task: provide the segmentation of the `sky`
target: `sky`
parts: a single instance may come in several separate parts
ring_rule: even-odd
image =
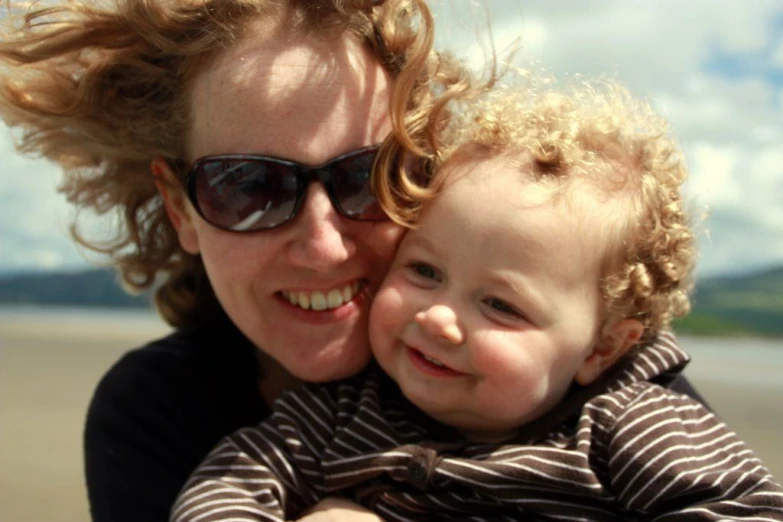
[[[778,0],[655,0],[556,0],[431,0],[436,20],[436,47],[447,49],[478,67],[487,55],[489,33],[499,52],[518,40],[517,64],[531,63],[557,77],[615,78],[649,102],[670,121],[674,134],[683,146],[691,175],[684,190],[696,214],[707,213],[699,234],[700,256],[696,273],[701,277],[748,272],[783,263],[783,3]],[[60,175],[56,167],[41,160],[23,158],[14,152],[9,131],[0,125],[0,273],[86,267],[88,262],[67,236],[72,211],[56,191]]]

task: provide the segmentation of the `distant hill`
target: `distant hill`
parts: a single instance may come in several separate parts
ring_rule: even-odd
[[[689,316],[676,322],[674,326],[677,333],[695,335],[744,335],[783,336],[783,266],[776,268],[744,275],[708,278],[698,282],[693,300],[693,310]],[[150,307],[150,295],[130,296],[123,291],[112,269],[95,269],[78,272],[60,272],[32,273],[0,277],[0,303],[108,307]]]
[[[689,315],[675,323],[676,332],[697,335],[701,334],[722,335],[742,335],[783,336],[783,266],[745,275],[709,278],[698,282],[693,298],[693,310]]]
[[[0,304],[24,304],[111,307],[151,307],[150,295],[130,295],[124,291],[118,280],[115,270],[106,268],[72,272],[46,272],[0,276]]]

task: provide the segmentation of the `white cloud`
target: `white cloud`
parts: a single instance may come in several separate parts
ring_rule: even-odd
[[[758,148],[748,162],[748,172],[751,178],[746,184],[748,188],[747,192],[747,201],[761,206],[760,212],[756,213],[762,222],[779,231],[776,243],[783,246],[783,149],[780,141],[776,144],[768,144],[763,147]]]
[[[711,207],[732,204],[736,199],[736,195],[740,190],[740,182],[734,175],[742,152],[735,147],[720,148],[706,142],[697,142],[686,151],[689,158],[690,176],[685,188],[688,194],[698,201]]]
[[[780,38],[777,45],[776,49],[772,55],[772,64],[778,67],[783,67],[783,38]]]
[[[738,212],[724,209],[713,209],[706,233],[699,238],[700,251],[699,272],[706,275],[721,273],[737,273],[780,263],[783,258],[783,245],[779,227],[769,227],[755,220],[742,210]],[[765,244],[763,248],[759,248],[760,242]]]
[[[83,260],[67,234],[72,213],[71,209],[56,189],[59,179],[58,169],[47,161],[23,158],[14,151],[8,131],[0,135],[0,271],[17,271],[83,264]]]
[[[778,138],[783,132],[783,112],[776,108],[776,96],[775,87],[759,78],[750,78],[739,80],[730,80],[700,75],[694,76],[679,90],[665,90],[652,95],[652,101],[670,121],[677,136],[685,142],[708,140],[717,144],[751,146]]]

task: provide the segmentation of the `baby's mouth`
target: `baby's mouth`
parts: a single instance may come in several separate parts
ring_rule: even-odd
[[[419,352],[423,359],[424,359],[435,366],[444,368],[446,367],[443,363],[438,360],[428,356],[420,352]]]
[[[431,370],[435,371],[438,375],[445,376],[463,376],[467,374],[454,368],[434,357],[427,355],[420,350],[414,347],[408,346],[409,353],[413,359],[418,361],[418,364],[423,365]]]

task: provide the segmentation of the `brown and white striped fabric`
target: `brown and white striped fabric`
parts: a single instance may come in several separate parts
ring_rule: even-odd
[[[356,378],[328,385],[308,386],[285,395],[276,405],[274,414],[260,426],[240,430],[223,440],[192,475],[171,513],[172,522],[291,520],[326,496],[346,496],[368,507],[387,520],[588,520],[592,521],[673,520],[783,521],[783,491],[749,448],[710,411],[692,399],[663,387],[689,362],[670,334],[664,332],[652,343],[631,355],[599,384],[575,390],[556,409],[523,430],[513,442],[494,446],[463,442],[454,431],[434,423],[402,398],[395,384],[374,366]]]

